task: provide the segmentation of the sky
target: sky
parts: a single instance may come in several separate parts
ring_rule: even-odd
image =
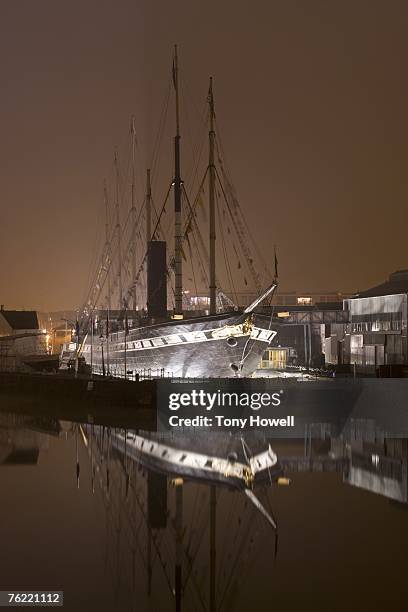
[[[159,119],[169,80],[173,44],[178,43],[182,76],[191,117],[205,100],[210,74],[214,79],[216,107],[231,175],[251,231],[266,258],[273,258],[273,243],[278,247],[281,286],[284,290],[353,292],[382,282],[394,270],[408,267],[406,248],[408,186],[407,179],[408,40],[406,36],[408,5],[403,1],[272,1],[128,0],[3,0],[0,5],[0,137],[0,302],[8,308],[68,309],[80,306],[103,225],[103,178],[111,179],[114,146],[121,152],[128,145],[130,116],[134,113],[138,140],[138,177],[150,163]],[[183,163],[189,166],[188,130],[182,131]],[[163,169],[170,165],[172,157],[170,142],[168,154],[162,153]]]

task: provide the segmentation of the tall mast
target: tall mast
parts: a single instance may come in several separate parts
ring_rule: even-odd
[[[132,154],[132,173],[131,196],[131,212],[132,234],[132,249],[131,247],[132,257],[131,265],[132,273],[132,307],[135,312],[137,304],[136,301],[136,270],[137,266],[136,261],[136,217],[135,194],[135,151],[136,137],[134,121],[134,116],[132,116],[131,121]]]
[[[147,169],[146,197],[146,241],[147,249],[152,238],[151,231],[151,182],[150,169]]]
[[[215,173],[214,156],[215,142],[214,119],[214,103],[212,83],[212,77],[210,77],[210,82],[208,99],[210,112],[209,150],[209,230],[210,264],[210,315],[216,314],[216,274],[215,265],[216,253],[215,249],[216,241],[216,237],[215,198]]]
[[[111,252],[109,236],[109,213],[108,198],[107,191],[106,180],[104,180],[104,193],[105,215],[105,246],[106,252],[109,258],[108,280],[108,285],[107,306],[108,310],[111,310],[111,282],[110,284],[111,274],[110,270],[111,262]]]
[[[122,265],[121,242],[121,231],[120,218],[119,195],[119,178],[118,157],[117,150],[115,147],[114,159],[116,183],[115,201],[116,217],[116,229],[118,241],[118,278],[119,300],[119,309],[123,308],[122,307]]]
[[[146,178],[146,239],[146,251],[147,255],[146,264],[146,302],[148,305],[149,299],[149,262],[151,254],[150,251],[150,241],[152,240],[151,223],[151,178],[150,169],[147,169]]]
[[[182,220],[181,197],[180,157],[180,139],[179,116],[179,100],[178,77],[178,66],[177,45],[175,45],[173,64],[173,81],[175,90],[176,106],[176,135],[174,140],[175,150],[175,165],[174,188],[175,222],[175,315],[183,315],[182,300]]]

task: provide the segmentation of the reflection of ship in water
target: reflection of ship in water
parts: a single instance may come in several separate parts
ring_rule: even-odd
[[[104,544],[107,574],[113,581],[117,610],[172,610],[178,607],[184,610],[245,610],[269,588],[273,597],[273,582],[279,575],[289,549],[287,537],[297,519],[299,498],[306,491],[318,491],[319,502],[332,495],[334,482],[338,493],[337,502],[351,503],[363,520],[368,504],[358,502],[368,500],[379,513],[383,511],[382,495],[402,509],[407,508],[408,441],[397,437],[394,418],[384,409],[381,420],[351,418],[342,428],[339,422],[307,422],[302,435],[292,439],[275,438],[271,445],[285,474],[292,479],[292,490],[277,495],[270,486],[269,475],[254,491],[272,518],[271,501],[279,516],[281,525],[280,551],[274,568],[275,532],[239,486],[225,486],[216,480],[193,480],[176,470],[170,475],[158,469],[148,469],[148,457],[136,456],[130,447],[133,438],[120,429],[74,424],[0,412],[0,448],[2,465],[21,466],[0,470],[4,479],[37,464],[36,472],[42,469],[39,453],[48,447],[48,435],[59,436],[52,445],[52,451],[65,446],[71,456],[76,452],[77,476],[82,488],[90,473],[94,496],[92,504],[98,524],[98,511],[103,507],[102,520],[106,522],[106,538],[97,539]],[[227,458],[237,452],[237,463],[245,459],[240,439],[229,446],[214,436],[213,453],[219,444]],[[255,455],[270,447],[262,438],[256,443],[247,441]],[[79,466],[84,454],[81,439],[85,444],[90,464]],[[68,508],[69,516],[75,522],[84,517]],[[69,465],[65,450],[58,468]],[[157,438],[157,442],[174,446],[174,440]],[[204,449],[197,443],[192,449],[199,454]],[[60,434],[70,428],[74,437]]]
[[[270,484],[282,473],[277,458],[270,445],[264,443],[259,451],[253,449],[261,446],[264,436],[254,434],[245,438],[221,433],[208,435],[169,433],[153,433],[145,432],[142,437],[135,432],[122,432],[113,434],[113,445],[119,452],[128,453],[131,458],[151,469],[172,476],[177,476],[210,484],[218,484],[250,491],[254,485],[269,480]]]
[[[148,456],[155,450],[165,451],[164,446],[175,446],[175,440],[166,434],[149,440],[145,435],[139,435],[139,442],[144,439],[149,452],[144,456],[132,449],[136,433],[87,425],[82,429],[91,464],[92,488],[99,481],[107,516],[107,561],[115,581],[115,591],[120,609],[144,609],[231,610],[240,609],[240,585],[243,579],[256,590],[259,578],[255,570],[257,556],[266,544],[273,562],[276,541],[268,523],[240,490],[220,483],[207,485],[186,477],[177,467],[168,473]],[[295,440],[273,439],[273,448],[279,456],[279,467],[292,478],[294,489],[300,473],[341,473],[344,483],[368,490],[399,502],[407,502],[408,443],[406,439],[387,438],[373,420],[350,420],[340,432],[336,424],[311,422],[306,426],[304,437]],[[265,508],[272,514],[270,489],[268,485],[259,495]],[[226,446],[227,435],[214,436],[213,453],[219,444],[229,454],[235,452]],[[180,437],[177,450],[188,447],[188,439]],[[193,452],[200,454],[202,447],[196,442]],[[140,593],[140,575],[144,576],[144,588]],[[264,448],[270,447],[264,440]]]
[[[88,425],[80,428],[90,457],[93,491],[97,480],[101,487],[114,545],[108,556],[115,569],[117,596],[123,597],[126,567],[131,567],[130,583],[133,589],[137,561],[142,564],[146,579],[145,596],[154,609],[183,609],[192,609],[213,610],[230,609],[243,573],[249,570],[258,538],[270,538],[271,556],[273,560],[276,542],[273,518],[268,491],[282,473],[275,453],[260,435],[245,440],[225,433],[207,437],[195,436],[193,441],[186,436],[162,434],[143,434]],[[123,556],[130,552],[132,556],[132,564],[125,564]],[[253,494],[252,487],[259,491],[262,502]],[[139,592],[137,610],[141,607]],[[162,589],[163,580],[168,589]],[[133,594],[128,593],[130,602]]]

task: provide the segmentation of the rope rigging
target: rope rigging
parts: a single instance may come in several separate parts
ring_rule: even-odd
[[[116,154],[114,168],[116,172],[116,198],[109,198],[107,214],[108,235],[98,262],[94,249],[93,260],[88,277],[89,289],[82,309],[85,319],[101,304],[101,295],[106,291],[106,304],[118,304],[119,310],[128,309],[132,296],[137,296],[138,308],[145,308],[147,301],[147,249],[145,233],[143,229],[147,222],[146,197],[138,197],[140,203],[136,217],[128,205],[124,221],[120,222],[120,212],[129,198],[129,175],[133,175],[132,190],[134,185],[134,168],[128,155],[123,165],[124,173],[119,168]],[[215,278],[217,311],[239,304],[239,284],[247,293],[251,288],[258,294],[265,284],[255,264],[254,253],[262,268],[262,275],[269,280],[272,276],[256,242],[253,237],[238,200],[225,159],[218,121],[214,122],[214,140],[216,154],[214,192],[216,223],[219,239],[216,243],[215,260],[224,262],[221,267],[217,266]],[[181,184],[183,202],[182,211],[181,257],[185,261],[187,272],[185,276],[196,296],[208,293],[210,264],[209,247],[204,236],[204,229],[209,223],[207,209],[203,204],[210,165],[206,165],[201,174],[202,178],[195,190],[198,181],[210,118],[210,112],[207,100],[201,113],[196,108],[197,138],[192,138],[191,122],[187,112],[186,93],[187,89],[183,78],[181,90],[187,137],[191,151],[191,164],[185,174],[189,179]],[[172,88],[172,79],[170,75],[162,106],[150,164],[152,175],[157,180],[162,151]],[[173,185],[169,185],[159,214],[152,197],[150,201],[155,226],[151,238],[163,240],[168,244],[173,244],[173,223],[172,214],[168,214],[165,208]],[[172,248],[167,254],[168,301],[174,302],[175,296],[172,275],[175,265],[175,252]],[[116,208],[116,225],[111,205],[114,200]],[[140,157],[140,150],[136,139],[136,149]],[[194,192],[195,196],[191,200],[189,194]],[[137,170],[141,171],[141,164],[137,164]]]

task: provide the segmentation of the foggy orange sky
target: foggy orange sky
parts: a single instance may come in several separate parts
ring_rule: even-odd
[[[194,104],[205,100],[209,74],[214,76],[217,110],[230,169],[246,218],[264,253],[273,257],[273,242],[278,244],[281,284],[285,290],[324,290],[355,291],[382,282],[393,270],[408,267],[406,251],[408,187],[407,175],[408,49],[408,4],[403,1],[311,1],[172,0],[80,0],[2,0],[0,10],[1,223],[0,228],[0,302],[8,308],[68,309],[79,306],[86,287],[96,236],[96,221],[101,215],[103,178],[111,172],[113,149],[127,142],[131,113],[135,114],[142,167],[148,165],[170,70],[173,44],[179,43],[181,70]],[[184,134],[182,154],[187,155]]]

